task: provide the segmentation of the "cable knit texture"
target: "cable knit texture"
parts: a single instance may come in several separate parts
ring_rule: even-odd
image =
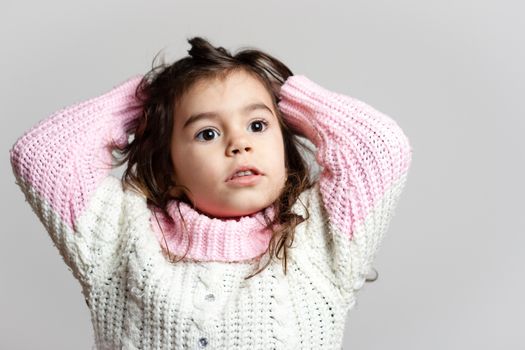
[[[171,200],[167,211],[176,223],[171,227],[160,212],[147,206],[145,198],[137,193],[123,189],[119,180],[110,174],[112,158],[109,143],[113,140],[122,145],[127,144],[126,124],[138,117],[134,92],[142,76],[132,77],[104,94],[60,110],[40,122],[18,139],[10,151],[10,158],[16,181],[80,285],[91,314],[96,349],[341,349],[346,316],[356,303],[356,297],[370,269],[405,184],[413,150],[406,136],[394,120],[358,99],[332,92],[301,75],[289,77],[281,89],[279,107],[283,111],[290,126],[317,146],[316,159],[322,170],[318,182],[302,194],[291,210],[306,217],[306,207],[311,218],[297,226],[295,238],[289,257],[288,272],[284,275],[280,259],[273,261],[263,272],[248,280],[243,279],[257,268],[256,261],[263,258],[272,233],[264,228],[263,211],[238,219],[212,218],[194,210],[187,204]],[[175,263],[168,262],[165,247],[180,257],[189,249],[185,259]],[[187,231],[183,232],[178,205],[185,220]],[[273,209],[265,208],[266,214],[274,216]]]

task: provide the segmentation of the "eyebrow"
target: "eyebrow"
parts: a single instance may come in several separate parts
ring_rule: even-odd
[[[217,112],[205,112],[192,115],[186,120],[183,126],[183,130],[191,124],[196,122],[202,119],[217,119],[220,114]],[[247,105],[240,110],[245,114],[252,111],[257,110],[267,110],[274,115],[270,108],[263,103],[254,103]]]

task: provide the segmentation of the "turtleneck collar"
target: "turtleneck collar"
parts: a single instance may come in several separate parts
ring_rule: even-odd
[[[248,260],[258,257],[266,251],[272,234],[271,230],[265,228],[264,212],[272,220],[275,214],[273,205],[253,214],[235,218],[214,218],[196,210],[186,203],[178,200],[173,200],[168,203],[167,210],[174,221],[175,225],[170,225],[162,213],[157,209],[157,220],[152,212],[150,220],[153,230],[159,243],[164,249],[168,248],[172,256],[183,257],[187,249],[189,249],[185,257],[200,261],[239,261]],[[184,225],[181,213],[187,226],[184,232]],[[159,223],[164,233],[164,238],[160,228]],[[180,207],[180,215],[177,206],[178,203]]]

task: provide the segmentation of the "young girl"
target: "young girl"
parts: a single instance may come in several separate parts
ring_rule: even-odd
[[[247,49],[232,55],[222,47],[215,48],[203,38],[191,38],[189,55],[170,65],[160,65],[143,76],[133,77],[104,94],[55,112],[23,135],[10,150],[11,163],[18,184],[82,288],[91,315],[97,349],[341,349],[347,313],[356,304],[356,294],[363,285],[404,186],[413,152],[406,136],[394,120],[356,98],[329,91],[302,75],[294,75],[282,62],[260,51]],[[301,140],[308,140],[316,147],[315,159],[322,170],[315,180],[304,156],[308,148]],[[115,150],[123,157],[116,164],[128,164],[120,181],[109,173],[115,165]]]

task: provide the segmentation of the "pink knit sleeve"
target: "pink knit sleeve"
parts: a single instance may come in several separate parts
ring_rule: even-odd
[[[90,197],[99,184],[107,177],[111,169],[112,157],[109,145],[113,139],[120,145],[125,145],[129,141],[126,129],[130,121],[137,116],[137,105],[134,94],[137,84],[141,81],[141,76],[134,76],[104,94],[62,109],[42,120],[21,136],[10,150],[10,160],[15,177],[27,200],[46,228],[50,232],[55,244],[62,244],[65,239],[64,232],[74,232],[76,221],[82,214]]]
[[[365,271],[370,264],[400,193],[411,162],[412,149],[406,136],[394,120],[360,100],[327,90],[305,77],[306,76],[290,76],[281,89],[279,107],[284,114],[287,122],[297,133],[308,138],[317,148],[316,160],[322,168],[319,180],[319,188],[330,222],[336,232],[351,240],[358,245],[355,249],[360,253],[360,263]]]

